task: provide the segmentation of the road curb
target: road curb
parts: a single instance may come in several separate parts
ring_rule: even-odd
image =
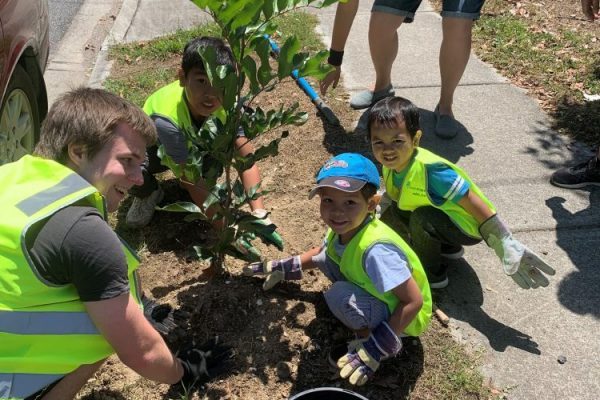
[[[109,33],[106,37],[98,54],[92,72],[88,81],[88,86],[96,88],[102,88],[104,80],[109,76],[113,62],[108,59],[108,51],[111,46],[118,43],[122,43],[131,25],[139,6],[140,0],[124,0],[113,25]]]

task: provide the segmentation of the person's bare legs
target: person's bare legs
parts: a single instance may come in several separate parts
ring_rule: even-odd
[[[473,20],[464,18],[444,17],[442,22],[443,34],[443,38],[439,55],[439,63],[441,79],[441,90],[439,104],[439,113],[442,115],[449,115],[453,116],[452,107],[454,93],[461,79],[464,72],[470,56],[471,44],[471,32],[473,24]]]
[[[369,26],[369,45],[372,61],[375,69],[376,77],[374,91],[382,90],[391,84],[391,74],[392,66],[398,52],[398,36],[397,31],[406,17],[383,12],[373,11],[371,14]]]
[[[106,360],[101,360],[94,364],[84,365],[81,366],[72,372],[66,375],[47,393],[42,398],[42,400],[66,400],[73,399],[75,396],[93,375],[97,372],[104,362]]]

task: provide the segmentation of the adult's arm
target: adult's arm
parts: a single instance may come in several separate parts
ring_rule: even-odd
[[[158,332],[149,324],[141,310],[128,292],[111,299],[84,303],[91,318],[101,333],[113,347],[121,361],[139,374],[154,381],[170,384],[176,383],[183,377],[183,368],[180,362],[170,351]]]
[[[355,17],[358,9],[359,1],[357,0],[349,0],[345,2],[338,2],[332,35],[332,39],[330,49],[337,52],[343,52]],[[320,83],[320,91],[324,96],[331,85],[335,88],[339,80],[341,73],[341,64],[339,65],[335,64],[335,69],[328,74]]]

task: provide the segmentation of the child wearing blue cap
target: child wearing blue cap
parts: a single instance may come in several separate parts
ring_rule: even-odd
[[[430,289],[425,273],[417,256],[397,233],[374,217],[377,201],[376,194],[380,181],[377,169],[371,161],[359,154],[345,153],[329,159],[317,174],[317,186],[310,191],[309,199],[318,194],[320,198],[320,215],[329,228],[323,246],[286,259],[251,264],[243,270],[246,275],[265,274],[266,278],[263,287],[266,291],[282,280],[301,280],[303,269],[318,268],[332,281],[332,285],[324,294],[328,306],[334,315],[361,339],[343,346],[342,352],[334,351],[334,360],[342,378],[348,378],[351,384],[362,385],[374,374],[382,360],[392,357],[400,352],[402,345],[401,336],[417,336],[425,330],[431,318],[432,304]]]

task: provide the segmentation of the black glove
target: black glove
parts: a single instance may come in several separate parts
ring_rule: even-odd
[[[229,346],[220,344],[218,336],[214,337],[201,345],[197,346],[193,343],[177,353],[177,356],[181,363],[184,369],[184,374],[181,380],[178,384],[182,384],[187,391],[195,385],[202,385],[212,379],[222,374],[231,368],[234,355],[233,349]]]
[[[175,323],[174,310],[169,304],[158,304],[156,301],[145,296],[142,296],[142,303],[145,317],[158,332],[166,336],[178,325]]]

